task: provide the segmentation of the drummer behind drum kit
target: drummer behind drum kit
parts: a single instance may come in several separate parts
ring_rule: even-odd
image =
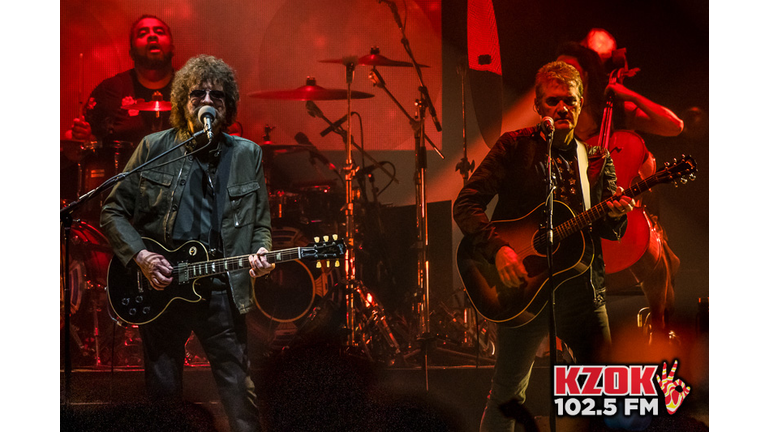
[[[249,330],[261,349],[268,354],[325,338],[337,340],[346,338],[347,347],[354,347],[371,360],[388,364],[407,364],[407,349],[417,345],[412,341],[403,341],[409,346],[401,346],[397,336],[408,339],[413,332],[390,324],[387,315],[371,291],[355,278],[354,250],[356,233],[361,226],[354,221],[361,195],[351,184],[358,170],[351,157],[352,146],[397,183],[395,176],[354,143],[339,122],[333,123],[324,117],[313,101],[347,100],[349,113],[351,99],[371,98],[373,94],[345,89],[330,89],[319,86],[310,76],[305,85],[294,89],[253,92],[248,95],[253,98],[305,101],[311,116],[323,118],[330,125],[325,134],[334,131],[347,141],[347,159],[341,172],[300,132],[296,136],[297,145],[272,144],[269,134],[272,128],[267,125],[261,146],[273,228],[273,249],[302,247],[321,236],[345,229],[348,243],[344,268],[308,265],[298,260],[280,264],[266,277],[257,279],[254,286],[257,311],[249,313],[247,319]],[[81,366],[141,366],[141,350],[137,327],[121,321],[108,307],[105,297],[107,267],[112,254],[106,239],[94,226],[98,221],[101,202],[78,212],[79,219],[73,224],[69,272],[71,296],[72,338],[82,356]],[[64,204],[121,172],[134,149],[134,144],[127,142],[95,143],[61,140],[61,197]],[[449,311],[441,304],[440,324],[445,331],[465,340],[462,346],[467,347],[467,337],[477,330],[484,335],[481,351],[485,359],[493,355],[493,330],[482,325],[468,326],[470,319]],[[368,56],[320,61],[324,63],[343,64],[349,73],[357,65],[372,67],[371,78],[377,86],[384,87],[376,66],[413,67],[413,63],[390,60],[373,48]],[[159,112],[171,110],[170,102],[155,100],[148,102],[140,101],[122,109]],[[193,366],[207,363],[193,335],[187,343],[187,364]],[[110,322],[120,324],[109,333],[102,328]]]

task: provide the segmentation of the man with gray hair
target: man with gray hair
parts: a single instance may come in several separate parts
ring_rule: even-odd
[[[616,239],[621,237],[626,226],[626,213],[632,209],[634,201],[617,190],[615,171],[610,156],[589,148],[575,137],[574,132],[583,104],[583,86],[577,70],[564,62],[551,62],[542,67],[536,75],[534,110],[545,120],[548,116],[552,122],[552,174],[555,179],[554,199],[566,204],[576,214],[612,196],[616,199],[608,202],[608,215],[583,232],[584,238],[594,245],[594,259],[585,271],[561,283],[556,290],[557,335],[570,347],[578,363],[598,362],[602,350],[611,342],[604,296],[604,272],[599,237]],[[547,139],[538,126],[503,133],[460,192],[454,204],[454,219],[479,256],[496,268],[500,281],[497,291],[506,290],[513,294],[533,287],[526,287],[527,270],[522,259],[504,236],[500,234],[492,222],[519,219],[529,214],[541,215],[541,223],[545,222],[543,214],[533,211],[547,199]],[[523,403],[537,349],[547,336],[549,329],[548,306],[524,324],[514,326],[502,321],[498,328],[498,350],[492,385],[481,424],[480,431],[514,431],[515,421],[504,416],[499,407],[510,401]],[[496,195],[499,199],[490,220],[484,211]]]

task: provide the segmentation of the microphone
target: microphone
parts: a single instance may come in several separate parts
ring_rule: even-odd
[[[539,130],[546,135],[547,135],[551,134],[554,130],[554,121],[551,117],[547,116],[542,119],[542,120],[537,126],[538,130]]]
[[[301,145],[311,146],[315,147],[314,146],[309,140],[307,136],[307,135],[302,132],[298,132],[294,137],[295,140]]]
[[[209,140],[213,140],[212,124],[216,119],[217,110],[210,106],[206,105],[199,110],[198,115],[198,120],[203,124],[205,133],[206,133]]]
[[[378,168],[378,166],[376,165],[370,165],[360,169],[356,172],[356,175],[362,176],[366,176],[370,174]]]
[[[302,132],[298,132],[294,137],[295,141],[301,145],[310,146],[314,151],[309,151],[310,161],[315,166],[315,160],[318,159],[325,164],[329,166],[332,170],[336,170],[335,166],[323,155],[320,152],[314,144],[308,139],[307,135]]]
[[[347,115],[344,115],[343,117],[338,120],[334,122],[329,126],[327,128],[320,132],[320,137],[324,137],[328,134],[334,130],[347,120]]]
[[[312,117],[323,116],[323,114],[319,107],[311,100],[308,100],[305,105],[308,111],[308,114]]]

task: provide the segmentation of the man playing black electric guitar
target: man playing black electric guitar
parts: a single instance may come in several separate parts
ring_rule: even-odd
[[[554,179],[554,199],[577,214],[613,196],[606,204],[606,216],[582,231],[581,241],[556,244],[555,271],[561,272],[556,291],[556,315],[558,336],[570,347],[578,363],[598,363],[602,349],[610,343],[610,334],[604,300],[604,266],[601,255],[599,237],[619,239],[626,225],[626,213],[634,207],[634,201],[617,189],[615,172],[611,158],[575,139],[574,132],[583,103],[583,86],[577,70],[564,62],[552,62],[542,67],[536,75],[535,109],[542,118],[550,117],[554,124],[552,147],[552,172]],[[542,272],[541,268],[535,269],[524,256],[545,254],[544,249],[524,252],[510,247],[511,242],[489,220],[485,212],[487,205],[497,195],[498,199],[492,219],[496,221],[522,218],[530,213],[543,224],[545,220],[542,203],[547,199],[547,142],[541,126],[506,133],[501,136],[461,191],[454,204],[454,219],[477,253],[495,266],[500,284],[493,286],[493,293],[482,295],[502,297],[526,290],[548,289],[533,284],[532,272]],[[522,403],[537,349],[548,333],[548,312],[534,309],[523,325],[511,326],[499,319],[498,350],[492,386],[481,424],[481,431],[513,431],[515,422],[502,416],[498,406],[513,399]],[[571,254],[585,259],[566,272],[558,268],[558,256]],[[527,238],[532,238],[535,230]]]
[[[173,272],[173,266],[162,252],[193,242],[201,247],[186,247],[185,254],[196,258],[205,254],[214,259],[242,255],[251,262],[236,265],[248,271],[229,271],[195,281],[195,287],[204,299],[195,302],[175,301],[156,319],[140,325],[144,354],[145,377],[150,398],[160,402],[180,402],[182,397],[182,374],[185,357],[185,342],[193,331],[205,350],[232,431],[260,431],[254,384],[251,379],[247,345],[245,313],[254,307],[251,288],[252,280],[271,271],[274,266],[267,261],[266,255],[271,246],[271,222],[260,147],[250,141],[221,132],[236,119],[239,93],[233,70],[220,59],[203,55],[190,59],[175,75],[171,92],[171,129],[151,134],[142,140],[126,166],[127,172],[190,138],[194,139],[117,184],[105,202],[101,216],[101,226],[115,252],[115,259],[127,267],[136,264],[148,282],[145,292],[169,290],[200,272]],[[141,305],[127,311],[139,321],[146,308],[140,300],[148,295],[139,294],[117,300]]]

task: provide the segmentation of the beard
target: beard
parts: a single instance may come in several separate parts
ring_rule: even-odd
[[[188,122],[192,127],[192,133],[198,132],[204,129],[204,125],[199,118],[199,111],[206,105],[202,105],[195,108],[191,113],[187,111],[187,118]],[[213,122],[212,127],[215,134],[224,128],[225,121],[225,117],[221,110],[216,109],[216,117]]]
[[[149,58],[143,55],[139,54],[132,48],[130,52],[130,55],[136,66],[146,69],[153,70],[164,70],[171,67],[173,52],[163,53],[162,58]]]

